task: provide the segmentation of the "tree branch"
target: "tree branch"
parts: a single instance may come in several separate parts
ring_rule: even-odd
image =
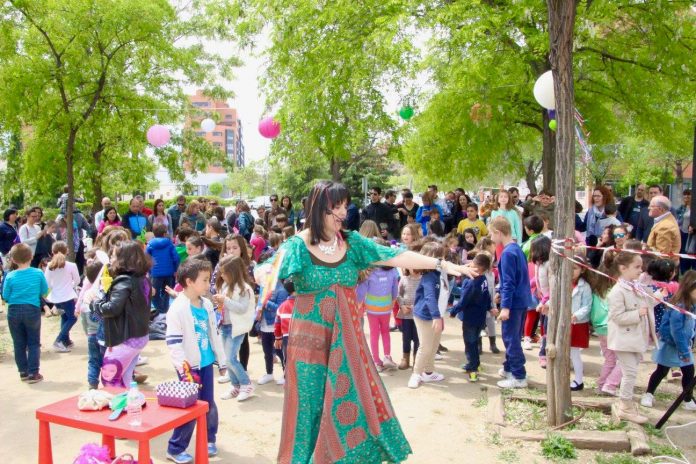
[[[518,124],[535,129],[542,133],[543,133],[543,129],[539,124],[526,121],[518,120],[512,120],[512,122]]]

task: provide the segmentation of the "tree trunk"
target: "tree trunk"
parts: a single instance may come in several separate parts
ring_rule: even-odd
[[[68,196],[66,208],[66,215],[65,219],[66,223],[66,238],[68,250],[68,259],[74,262],[75,258],[73,225],[74,211],[73,205],[74,203],[74,167],[73,163],[74,159],[74,149],[77,133],[77,129],[71,127],[65,152],[66,160],[66,172],[68,192]]]
[[[675,160],[675,188],[672,192],[672,196],[671,200],[674,205],[681,205],[683,196],[684,185],[683,170],[683,165],[682,160]]]
[[[529,188],[531,194],[535,196],[537,195],[537,190],[536,186],[537,174],[534,161],[529,160],[527,164],[525,171],[525,180],[527,184],[528,190]]]
[[[573,83],[572,60],[573,33],[576,10],[575,0],[547,0],[549,13],[550,57],[553,74],[556,105],[557,132],[555,136],[556,147],[555,160],[555,221],[554,238],[559,239],[573,240],[574,224],[574,202],[575,180],[575,151],[573,127],[574,90]],[[554,277],[551,287],[551,302],[548,316],[547,349],[548,365],[546,373],[547,380],[548,418],[549,425],[554,426],[564,423],[572,418],[572,407],[569,382],[570,365],[570,333],[572,278],[572,263],[552,253],[551,266],[551,273]],[[572,256],[572,249],[566,249],[562,252],[567,256]]]
[[[340,165],[340,161],[339,160],[335,158],[331,158],[330,165],[330,172],[331,170],[332,180],[335,182],[340,182],[341,180]]]
[[[542,119],[543,135],[542,139],[543,143],[542,152],[542,163],[543,189],[553,192],[557,196],[558,192],[555,191],[556,167],[556,133],[549,128],[549,123],[550,119],[547,110],[543,108],[542,113]]]
[[[92,185],[93,195],[93,199],[92,212],[93,214],[100,210],[101,210],[101,201],[103,197],[103,186],[102,171],[101,158],[105,147],[105,143],[99,143],[97,147],[93,152],[92,155],[96,168],[94,173]],[[94,225],[98,227],[98,224]]]

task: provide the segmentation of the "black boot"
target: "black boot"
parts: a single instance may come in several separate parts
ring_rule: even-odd
[[[490,349],[493,354],[498,354],[501,352],[500,351],[496,345],[496,337],[494,336],[490,336],[489,339],[490,345]]]

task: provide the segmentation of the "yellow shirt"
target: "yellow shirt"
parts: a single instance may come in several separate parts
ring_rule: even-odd
[[[482,220],[478,219],[474,221],[470,221],[467,217],[459,222],[457,229],[457,233],[463,234],[465,229],[474,229],[477,233],[477,241],[483,237],[488,235],[488,231],[485,224]]]

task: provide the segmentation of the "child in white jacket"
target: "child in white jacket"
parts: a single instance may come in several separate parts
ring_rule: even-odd
[[[180,380],[200,384],[199,399],[209,403],[209,410],[207,414],[207,435],[209,456],[217,456],[216,438],[218,423],[218,413],[214,398],[214,390],[215,376],[212,363],[217,362],[221,376],[226,372],[225,356],[220,335],[217,330],[213,304],[203,297],[208,291],[212,271],[209,261],[190,258],[179,267],[177,279],[183,290],[172,303],[166,315],[167,324],[166,341],[173,362]],[[168,443],[167,458],[177,463],[193,462],[193,457],[186,453],[196,421],[192,421],[176,428]]]

